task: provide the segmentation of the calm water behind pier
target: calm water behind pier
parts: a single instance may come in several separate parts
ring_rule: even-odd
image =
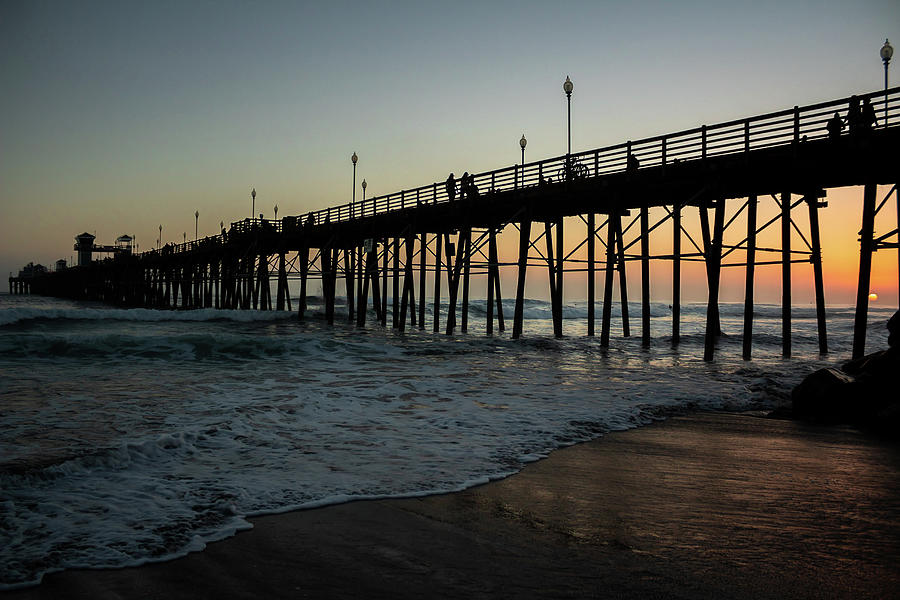
[[[600,349],[599,338],[585,338],[585,305],[567,304],[564,340],[553,339],[549,303],[530,301],[526,304],[525,338],[512,342],[508,332],[489,338],[483,335],[484,304],[474,304],[469,333],[451,337],[413,330],[402,336],[374,325],[363,331],[342,322],[329,329],[317,315],[300,324],[293,313],[206,310],[175,312],[118,309],[35,297],[0,295],[0,590],[37,582],[44,573],[67,568],[133,565],[182,555],[248,526],[243,517],[362,498],[413,495],[455,490],[510,474],[561,446],[638,425],[684,408],[746,409],[773,407],[809,371],[849,356],[853,309],[829,309],[831,356],[822,362],[818,354],[813,307],[794,309],[794,359],[781,359],[780,307],[758,307],[753,362],[740,360],[742,305],[723,305],[723,337],[714,363],[702,362],[704,306],[686,305],[683,314],[683,343],[676,351],[670,347],[670,311],[667,305],[653,305],[653,348],[641,350],[638,306],[633,309],[633,338],[621,339],[621,322],[614,320],[611,349]],[[876,308],[870,314],[870,349],[884,346],[884,323],[893,311]]]

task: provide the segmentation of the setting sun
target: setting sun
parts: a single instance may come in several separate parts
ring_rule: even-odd
[[[868,297],[870,301],[877,301],[878,299],[878,297],[877,293],[871,292]]]

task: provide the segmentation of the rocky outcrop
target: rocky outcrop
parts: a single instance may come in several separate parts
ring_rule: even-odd
[[[822,369],[809,375],[792,391],[792,409],[795,417],[829,423],[847,423],[873,427],[900,435],[900,310],[892,316],[887,325],[889,333],[888,340],[889,348],[846,363],[838,369],[832,368]]]

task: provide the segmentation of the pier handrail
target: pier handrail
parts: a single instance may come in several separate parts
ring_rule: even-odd
[[[777,111],[751,117],[732,120],[712,125],[703,125],[680,131],[540,160],[522,165],[518,164],[471,175],[480,197],[493,193],[511,191],[543,184],[557,184],[563,180],[591,178],[627,172],[629,153],[637,158],[641,169],[649,167],[664,167],[681,163],[828,138],[827,123],[836,110],[844,120],[851,97]],[[302,226],[311,216],[316,225],[340,223],[425,205],[433,205],[451,202],[443,180],[418,187],[306,213],[277,220],[249,219],[233,222],[229,231],[240,234],[258,228],[280,233],[286,218]],[[900,125],[900,85],[889,89],[855,95],[859,102],[870,99],[878,121],[875,129],[886,127],[885,114],[888,122]],[[204,243],[224,243],[223,235],[216,235],[178,245],[170,244],[171,252],[191,251]]]

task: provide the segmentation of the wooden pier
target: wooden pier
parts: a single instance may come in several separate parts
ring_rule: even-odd
[[[234,223],[219,235],[135,255],[119,256],[35,278],[32,293],[107,302],[128,307],[292,310],[305,319],[311,279],[320,281],[327,322],[343,317],[364,328],[370,305],[381,325],[404,331],[407,326],[452,333],[468,329],[472,277],[486,277],[486,333],[506,330],[510,316],[503,311],[500,268],[517,269],[511,337],[524,336],[524,294],[528,272],[547,269],[554,335],[562,337],[566,274],[585,273],[587,280],[587,335],[596,334],[597,276],[603,274],[600,326],[600,346],[609,345],[615,288],[618,283],[623,336],[630,334],[625,264],[640,261],[642,345],[650,346],[651,263],[672,261],[672,344],[680,343],[681,263],[695,261],[705,264],[708,298],[704,359],[713,359],[719,330],[719,292],[723,267],[745,267],[744,359],[752,353],[755,268],[780,264],[782,276],[783,355],[791,354],[791,268],[794,263],[812,263],[820,350],[828,352],[818,212],[829,188],[863,185],[860,263],[853,356],[863,355],[872,252],[898,246],[898,222],[892,221],[888,232],[875,238],[875,219],[897,190],[900,173],[900,87],[857,96],[871,101],[882,121],[874,127],[856,126],[834,139],[826,127],[835,110],[846,118],[849,97],[475,174],[473,190],[462,190],[452,199],[444,181],[277,221],[248,219]],[[518,232],[518,256],[505,262],[499,255],[497,236],[513,229]],[[759,247],[758,234],[780,224],[781,248]],[[761,224],[756,217],[759,202],[774,202],[778,215]],[[725,232],[734,232],[743,213],[747,230],[738,244],[725,244]],[[652,253],[653,234],[671,236],[671,252]],[[338,316],[335,309],[339,279],[344,281],[347,311]],[[804,232],[792,216],[796,208],[808,212],[808,230]],[[699,217],[699,232],[687,229],[683,219],[690,210]],[[292,306],[289,284],[299,280],[298,306]],[[792,230],[798,233],[804,248],[791,247]],[[893,186],[885,196],[878,198],[876,185]],[[426,324],[426,302],[432,303],[431,324]],[[650,209],[665,215],[651,224]]]

